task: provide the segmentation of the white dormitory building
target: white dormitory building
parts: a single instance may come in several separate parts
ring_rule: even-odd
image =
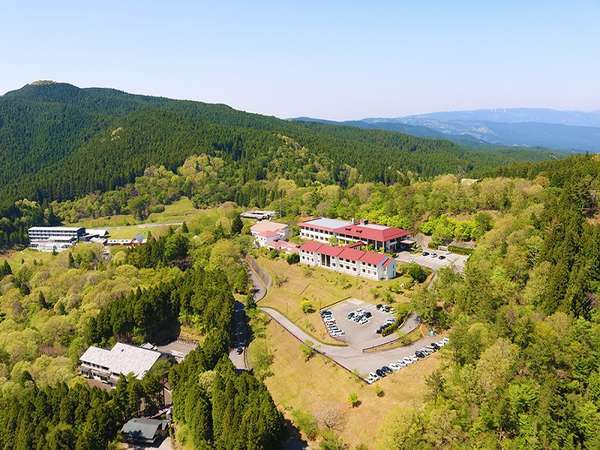
[[[299,247],[300,263],[311,266],[324,268],[338,272],[370,279],[375,280],[387,280],[396,277],[396,261],[392,258],[380,253],[360,250],[352,246],[336,247],[312,241],[307,241]]]
[[[37,226],[29,228],[28,235],[30,243],[29,247],[36,250],[50,252],[55,251],[59,252],[72,247],[79,241],[104,243],[109,234],[107,230],[103,229],[88,229],[81,227],[64,227],[62,226],[48,227]]]
[[[71,247],[85,236],[85,228],[81,227],[36,227],[29,228],[28,233],[30,244],[30,248],[42,251],[61,251]]]
[[[250,230],[251,234],[255,239],[256,247],[272,247],[276,241],[286,241],[289,237],[290,233],[288,225],[286,224],[269,221],[259,221],[252,226]]]
[[[133,374],[138,379],[142,379],[158,360],[165,356],[160,352],[146,348],[139,347],[122,343],[118,343],[110,350],[108,350],[93,346],[90,346],[79,359],[80,365],[79,369],[81,374],[90,378],[96,379],[112,385],[115,385],[121,375]]]

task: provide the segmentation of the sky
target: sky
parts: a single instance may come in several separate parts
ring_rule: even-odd
[[[100,2],[0,0],[0,94],[40,79],[68,82],[81,87],[110,87],[136,93],[227,104],[238,109],[281,117],[309,116],[337,120],[371,117],[392,117],[436,111],[517,107],[546,107],[568,110],[600,110],[600,0],[586,1],[490,0],[326,1],[180,1],[104,0]]]

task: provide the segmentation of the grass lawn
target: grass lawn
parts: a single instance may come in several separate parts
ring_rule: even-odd
[[[213,226],[217,220],[233,213],[235,208],[229,205],[223,205],[218,208],[196,209],[190,199],[184,197],[172,204],[166,206],[163,212],[150,214],[144,222],[137,221],[132,215],[118,215],[93,219],[86,219],[68,226],[81,226],[89,228],[107,228],[113,239],[130,239],[140,234],[144,236],[151,232],[153,236],[159,236],[166,233],[170,225],[176,227],[181,223],[186,222],[191,229],[195,226],[204,228]]]
[[[272,376],[267,377],[265,382],[275,402],[289,419],[292,420],[292,412],[299,409],[311,413],[318,419],[333,410],[342,418],[336,431],[351,448],[364,443],[370,448],[379,448],[384,433],[381,430],[386,418],[396,410],[420,405],[427,390],[425,378],[440,366],[441,360],[439,352],[372,385],[359,381],[351,374],[321,355],[315,355],[306,363],[300,349],[299,342],[273,320],[267,326],[267,339],[273,358],[271,368]],[[349,393],[356,393],[361,404],[353,409],[348,402]],[[376,392],[376,385],[383,389],[384,395],[379,397]]]
[[[91,219],[85,219],[79,222],[70,225],[74,226],[95,227],[118,227],[131,225],[135,225],[141,223],[180,223],[186,221],[188,222],[194,220],[196,217],[214,209],[203,210],[194,208],[192,201],[186,197],[182,197],[181,199],[169,205],[166,205],[164,211],[159,213],[151,213],[145,221],[141,222],[135,219],[132,214],[122,215],[116,215]]]
[[[42,252],[29,249],[25,249],[20,251],[9,251],[9,252],[0,254],[0,262],[8,261],[12,269],[13,273],[15,273],[19,270],[23,263],[33,263],[34,261],[42,263],[46,262],[55,257],[51,252]]]
[[[316,310],[323,308],[346,298],[351,297],[374,303],[382,302],[381,298],[382,292],[389,292],[387,288],[393,283],[398,283],[399,280],[373,281],[337,273],[323,269],[313,268],[296,264],[291,266],[281,259],[270,259],[266,257],[260,257],[256,260],[260,266],[269,273],[273,282],[265,298],[260,302],[260,306],[269,306],[278,310],[314,337],[324,343],[340,343],[328,335],[326,329],[317,312],[305,314],[302,309],[302,300],[309,300]],[[405,303],[409,300],[403,295],[390,293],[393,302]]]

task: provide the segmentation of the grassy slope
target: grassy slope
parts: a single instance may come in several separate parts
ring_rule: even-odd
[[[386,418],[396,410],[418,405],[422,403],[426,392],[426,378],[441,365],[441,355],[437,353],[422,361],[398,372],[377,383],[384,391],[383,397],[378,397],[375,391],[375,384],[370,386],[357,380],[354,375],[341,368],[323,356],[318,355],[305,362],[297,340],[272,320],[267,329],[267,337],[273,357],[272,374],[265,382],[274,400],[288,418],[292,421],[292,410],[299,409],[310,412],[317,417],[328,408],[335,408],[341,410],[344,420],[337,431],[345,442],[352,445],[365,444],[370,448],[381,447],[381,430]],[[357,408],[350,408],[347,399],[351,392],[356,392],[361,403]]]

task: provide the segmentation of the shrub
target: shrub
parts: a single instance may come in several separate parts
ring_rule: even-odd
[[[448,251],[458,254],[463,255],[469,255],[473,253],[474,249],[456,246],[451,245],[449,246],[448,247]]]
[[[299,254],[295,253],[291,253],[286,256],[286,260],[288,264],[295,264],[299,262],[300,261],[300,257]]]
[[[396,322],[386,327],[382,330],[381,335],[385,337],[395,332],[398,328],[400,324],[397,320]]]
[[[301,304],[302,309],[303,313],[307,314],[316,312],[315,311],[315,309],[313,305],[310,300],[304,299]]]
[[[260,380],[264,380],[268,376],[272,375],[270,368],[273,360],[273,356],[268,347],[265,339],[255,339],[251,345],[249,354],[250,364],[253,369],[254,373]]]
[[[359,406],[360,405],[360,401],[356,392],[353,392],[349,394],[348,399],[349,404],[354,408]]]
[[[375,392],[378,397],[383,397],[385,393],[382,387],[378,385],[376,385],[375,388]]]
[[[407,266],[407,273],[410,275],[412,279],[420,283],[424,282],[425,281],[427,277],[427,273],[422,267],[415,263],[412,263]]]
[[[296,409],[292,411],[292,415],[294,422],[298,427],[306,436],[310,440],[316,440],[318,433],[318,427],[316,419],[310,412],[302,410]]]
[[[402,303],[404,304],[399,304],[395,305],[395,316],[399,323],[403,323],[407,316],[410,314],[411,310],[411,305],[407,303]]]
[[[316,353],[312,346],[314,344],[310,341],[304,341],[300,346],[301,352],[303,353],[305,361],[307,361],[312,358],[315,354]]]
[[[288,280],[287,276],[283,275],[275,274],[273,278],[274,283],[276,287],[280,287],[288,281]]]
[[[347,449],[346,444],[342,441],[340,437],[336,435],[333,431],[329,430],[323,432],[322,435],[323,440],[320,442],[319,449],[322,450],[343,450]]]

